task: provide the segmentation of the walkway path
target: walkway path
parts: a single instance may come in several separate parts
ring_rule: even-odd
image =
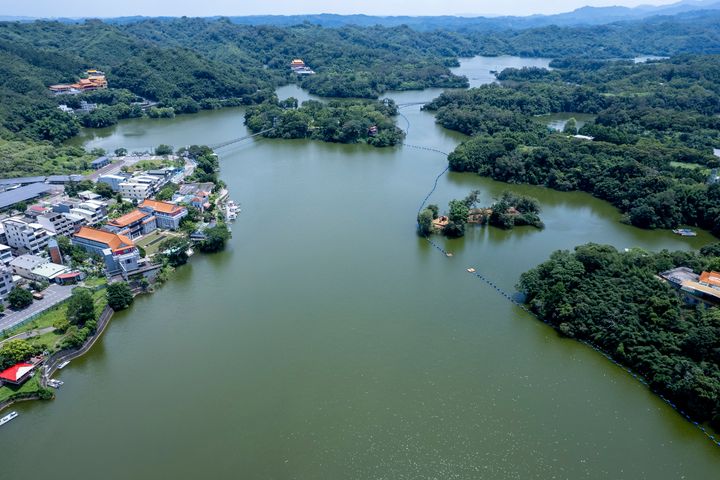
[[[55,331],[57,329],[51,326],[50,327],[46,327],[39,329],[34,330],[21,333],[10,337],[0,342],[0,346],[7,342],[14,340],[18,340],[31,338]]]

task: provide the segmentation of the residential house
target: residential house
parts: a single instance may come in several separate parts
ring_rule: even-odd
[[[38,223],[34,223],[18,217],[14,217],[3,222],[8,245],[21,251],[35,254],[41,252],[46,248],[48,241],[52,234],[46,230],[43,226]]]
[[[102,197],[98,194],[89,190],[84,190],[86,191],[79,192],[77,193],[77,197],[84,201],[93,200],[100,200]]]
[[[42,265],[49,263],[48,259],[36,255],[24,254],[13,259],[9,264],[12,269],[13,273],[29,280],[37,280],[33,274],[33,270]]]
[[[139,209],[146,212],[154,214],[157,219],[157,224],[158,228],[173,230],[177,230],[179,228],[182,218],[188,215],[188,210],[184,207],[165,202],[148,199],[146,199],[139,205]]]
[[[31,270],[32,280],[45,281],[52,283],[57,283],[58,279],[61,275],[67,274],[72,271],[69,267],[50,262],[46,262]]]

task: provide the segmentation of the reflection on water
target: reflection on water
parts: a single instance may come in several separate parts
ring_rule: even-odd
[[[17,405],[21,418],[2,427],[0,435],[0,478],[106,479],[213,478],[316,479],[492,478],[707,479],[720,469],[720,455],[699,432],[637,382],[590,349],[560,337],[465,271],[470,266],[511,292],[520,274],[547,258],[552,251],[592,241],[624,247],[684,249],[712,240],[705,233],[687,240],[664,231],[644,231],[620,223],[617,209],[586,194],[497,182],[471,174],[449,174],[441,178],[431,202],[446,208],[448,201],[479,188],[483,205],[507,189],[539,198],[546,229],[471,227],[463,240],[434,239],[455,255],[448,259],[414,233],[418,205],[447,161],[441,154],[404,147],[377,149],[368,146],[262,139],[221,150],[222,177],[243,209],[226,252],[196,257],[152,296],[139,297],[132,308],[115,316],[100,345],[59,373],[65,384],[54,402]],[[89,146],[107,148],[219,142],[245,133],[242,109],[229,109],[164,120],[131,120],[87,137]],[[402,109],[411,126],[407,142],[450,152],[464,136],[439,128],[432,115],[416,105]],[[420,102],[438,92],[391,93],[398,103]],[[464,61],[470,70],[495,68],[499,59]],[[533,64],[538,60],[508,59],[512,67]]]

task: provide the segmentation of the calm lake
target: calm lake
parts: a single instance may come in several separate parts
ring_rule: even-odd
[[[472,228],[463,240],[439,241],[455,255],[448,259],[415,234],[415,214],[447,160],[439,154],[408,147],[382,149],[315,142],[260,139],[220,150],[223,179],[242,208],[228,250],[218,255],[196,256],[154,295],[138,298],[132,308],[115,316],[101,343],[56,375],[65,382],[55,401],[15,405],[20,417],[0,429],[0,479],[185,479],[208,478],[281,479],[711,479],[720,471],[720,448],[634,379],[589,348],[561,337],[465,271],[471,266],[511,291],[520,274],[544,260],[554,251],[591,241],[653,250],[696,248],[713,240],[706,232],[688,240],[666,231],[644,231],[620,223],[618,210],[583,193],[562,193],[536,187],[510,186],[469,174],[444,175],[431,201],[445,207],[448,201],[480,188],[485,203],[507,188],[540,198],[545,230]],[[242,109],[228,109],[163,120],[128,120],[108,130],[85,132],[86,147],[146,149],[159,145],[211,144],[246,135]],[[415,106],[401,110],[410,126],[407,143],[449,151],[464,137],[436,126],[432,115]],[[540,60],[502,57],[462,62],[474,83],[493,80],[489,72],[507,66],[537,65]],[[399,104],[430,100],[439,90],[391,93]],[[293,86],[281,88],[281,97],[308,95]]]

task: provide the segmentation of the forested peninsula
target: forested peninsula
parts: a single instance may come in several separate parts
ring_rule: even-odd
[[[504,82],[463,91],[446,92],[425,108],[437,112],[437,121],[444,126],[473,136],[449,155],[449,167],[455,171],[475,172],[504,182],[542,185],[563,191],[582,190],[608,201],[620,209],[632,225],[644,228],[673,228],[682,224],[702,227],[720,235],[720,188],[712,173],[720,164],[712,149],[720,144],[720,56],[680,56],[668,60],[642,64],[623,61],[602,61],[582,59],[557,60],[551,63],[553,70],[530,68],[504,71],[498,76]],[[591,113],[594,118],[578,130],[552,131],[535,116],[560,112]]]
[[[686,305],[670,286],[658,277],[658,273],[678,267],[688,267],[696,271],[720,269],[720,243],[701,249],[699,253],[662,251],[656,254],[637,249],[622,253],[607,245],[588,244],[574,248],[573,252],[557,251],[544,263],[522,275],[518,288],[527,295],[526,301],[533,312],[564,335],[594,344],[620,362],[643,376],[653,390],[667,397],[680,409],[699,422],[710,421],[715,428],[720,428],[720,311],[716,308]]]

